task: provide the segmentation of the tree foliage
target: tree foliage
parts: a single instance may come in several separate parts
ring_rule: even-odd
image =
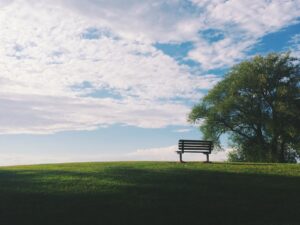
[[[266,56],[257,56],[248,61],[245,61],[233,67],[221,82],[220,82],[201,100],[199,104],[195,105],[189,115],[189,122],[195,122],[198,120],[203,120],[200,129],[203,133],[205,138],[212,140],[218,145],[220,144],[220,136],[225,133],[229,135],[232,143],[236,149],[228,158],[234,161],[286,162],[296,162],[300,154],[300,64],[297,58],[291,57],[289,53],[279,54],[273,53]]]

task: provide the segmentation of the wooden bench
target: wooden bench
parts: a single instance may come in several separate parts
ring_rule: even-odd
[[[184,140],[180,139],[178,143],[178,151],[176,151],[179,155],[180,162],[184,162],[182,160],[182,154],[187,153],[201,153],[206,154],[206,158],[207,158],[206,162],[209,162],[209,153],[210,155],[213,148],[213,144],[211,141],[195,140]]]

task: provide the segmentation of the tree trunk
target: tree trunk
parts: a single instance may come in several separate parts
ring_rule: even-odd
[[[269,160],[268,159],[268,156],[266,143],[264,137],[263,138],[262,128],[261,124],[258,124],[257,127],[258,127],[256,132],[259,144],[259,145],[261,149],[259,152],[260,158],[260,160],[265,161]]]
[[[271,162],[277,162],[279,161],[278,152],[279,154],[278,149],[278,137],[279,136],[275,135],[272,140],[271,147],[270,152],[271,150]]]
[[[280,147],[279,158],[279,162],[281,163],[285,163],[286,161],[285,156],[284,152],[285,154],[285,143],[283,140]]]

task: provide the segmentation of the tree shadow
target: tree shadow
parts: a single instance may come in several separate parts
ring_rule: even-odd
[[[238,166],[242,165],[257,166],[269,166],[273,164],[277,164],[278,166],[278,163],[261,163],[245,162],[218,162],[218,164],[234,165],[238,165]],[[287,165],[285,164],[281,164],[281,166]],[[288,164],[291,165],[297,165],[295,164]]]
[[[137,168],[129,166],[116,166],[97,171],[81,171],[49,170],[0,170],[0,224],[6,225],[15,224],[42,225],[111,224],[190,224],[255,225],[298,225],[300,202],[299,196],[300,178],[292,177],[223,172],[207,170],[198,170],[186,168],[171,168],[159,169]]]

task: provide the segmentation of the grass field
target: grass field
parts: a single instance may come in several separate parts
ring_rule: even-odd
[[[300,225],[300,165],[259,164],[195,163],[139,162],[123,162],[121,163],[84,163],[7,167],[0,167],[0,225],[56,225],[129,224],[150,225],[161,224],[169,225],[180,224],[229,225]]]

